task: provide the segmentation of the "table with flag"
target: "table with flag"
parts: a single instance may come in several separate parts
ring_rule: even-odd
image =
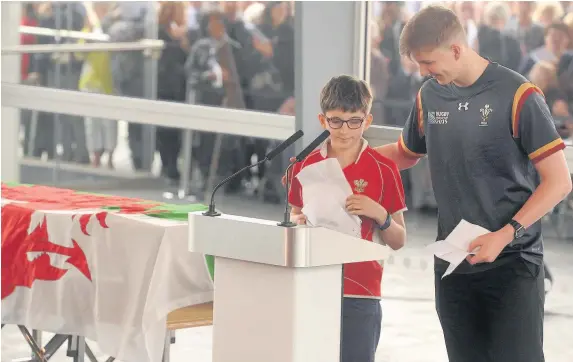
[[[167,314],[177,308],[213,301],[213,258],[188,251],[188,212],[206,209],[203,205],[176,205],[123,197],[87,193],[44,186],[2,183],[1,310],[2,324],[18,324],[33,329],[61,334],[82,336],[96,342],[102,352],[126,362],[160,361],[164,346]]]

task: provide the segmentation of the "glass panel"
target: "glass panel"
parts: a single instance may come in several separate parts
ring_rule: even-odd
[[[165,47],[154,63],[145,51],[132,51],[56,54],[52,53],[25,55],[23,62],[23,79],[31,84],[84,91],[92,91],[134,97],[158,98],[162,100],[268,112],[293,113],[294,81],[294,33],[293,24],[294,8],[292,2],[269,2],[265,4],[257,2],[129,2],[44,2],[26,6],[27,14],[24,24],[41,28],[73,30],[80,33],[80,37],[105,38],[112,42],[136,42],[142,39],[162,39],[165,43]],[[83,43],[90,40],[39,35],[22,34],[22,44],[44,44]]]
[[[134,42],[144,38],[165,40],[166,46],[158,57],[147,51],[128,51],[56,54],[52,53],[22,55],[22,81],[32,85],[133,97],[141,97],[218,107],[227,107],[294,115],[294,32],[293,25],[294,7],[291,2],[252,3],[248,2],[147,2],[132,3],[116,2],[36,3],[23,5],[26,11],[22,24],[34,27],[37,33],[42,28],[74,30],[91,37],[108,37],[110,42]],[[108,168],[109,152],[113,152],[113,166],[117,172],[130,173],[137,171],[163,176],[168,180],[159,187],[172,189],[177,186],[182,169],[182,131],[119,121],[86,119],[81,117],[40,112],[22,111],[21,153],[27,157],[49,161],[57,154],[57,162],[80,164],[87,167],[99,165],[97,173]],[[240,151],[233,165],[219,171],[220,175],[245,165],[275,141],[240,138]],[[80,39],[26,34],[22,33],[22,44],[84,43]],[[205,158],[200,152],[212,153],[214,148],[205,146],[214,135],[193,135],[193,159]],[[254,179],[243,179],[238,191],[251,195],[264,177],[255,173]],[[108,42],[88,40],[84,42],[104,45]],[[273,181],[281,180],[277,169]],[[202,139],[203,147],[196,147]]]

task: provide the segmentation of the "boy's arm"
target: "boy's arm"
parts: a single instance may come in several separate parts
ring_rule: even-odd
[[[402,248],[405,244],[406,238],[406,227],[403,213],[407,208],[405,202],[405,195],[401,178],[397,165],[393,164],[388,168],[392,171],[385,175],[387,180],[396,180],[393,182],[387,182],[382,199],[381,207],[383,211],[375,220],[379,226],[385,224],[389,213],[391,217],[391,224],[384,230],[377,229],[376,231],[383,242],[395,250]]]
[[[404,217],[403,212],[399,211],[391,215],[392,221],[390,225],[387,229],[383,230],[376,230],[382,241],[394,250],[398,250],[402,248],[405,244],[406,238],[406,229]],[[381,220],[376,220],[378,225],[382,225],[385,221],[388,213],[385,209],[386,212],[381,215],[385,218]]]
[[[303,201],[302,198],[302,187],[296,176],[301,169],[301,164],[299,163],[293,167],[292,171],[289,175],[290,178],[289,183],[289,190],[287,190],[288,196],[288,200],[291,207],[290,217],[291,221],[297,224],[306,224],[306,216],[302,212]]]
[[[291,205],[290,220],[292,222],[299,225],[303,225],[306,224],[306,217],[302,212],[301,208]]]

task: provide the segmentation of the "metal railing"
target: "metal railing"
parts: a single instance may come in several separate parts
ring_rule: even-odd
[[[79,31],[60,29],[55,29],[39,27],[28,26],[21,25],[19,28],[19,32],[23,34],[42,36],[49,36],[59,38],[67,38],[72,39],[93,41],[104,42],[108,42],[110,38],[107,34],[94,33],[90,33]]]
[[[294,117],[267,113],[187,104],[89,93],[15,84],[2,82],[2,106],[80,116],[129,121],[157,126],[181,128],[185,130],[183,138],[183,169],[179,191],[185,193],[189,186],[189,166],[191,158],[191,131],[201,131],[279,140],[285,139],[295,131]],[[147,39],[135,43],[70,44],[17,46],[2,48],[2,55],[35,52],[54,52],[58,53],[100,51],[113,51],[157,49],[163,46],[161,41]],[[373,146],[395,142],[401,131],[398,127],[372,126],[364,135]],[[573,148],[569,146],[565,151],[569,167],[573,170]]]
[[[160,40],[145,39],[136,42],[114,43],[95,43],[75,44],[71,43],[57,44],[37,44],[2,47],[2,55],[32,54],[33,53],[80,53],[100,51],[106,52],[133,51],[160,50],[164,48],[164,42]]]

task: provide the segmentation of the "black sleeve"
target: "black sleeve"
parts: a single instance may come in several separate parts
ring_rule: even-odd
[[[513,137],[517,139],[522,148],[532,162],[536,163],[558,151],[564,149],[565,145],[557,131],[550,111],[541,91],[534,85],[530,83],[524,83],[517,91],[514,97],[512,112],[512,125]]]
[[[422,91],[421,88],[416,97],[415,103],[411,110],[399,140],[399,147],[401,151],[411,158],[422,158],[427,152],[424,132],[423,109],[421,95]]]

